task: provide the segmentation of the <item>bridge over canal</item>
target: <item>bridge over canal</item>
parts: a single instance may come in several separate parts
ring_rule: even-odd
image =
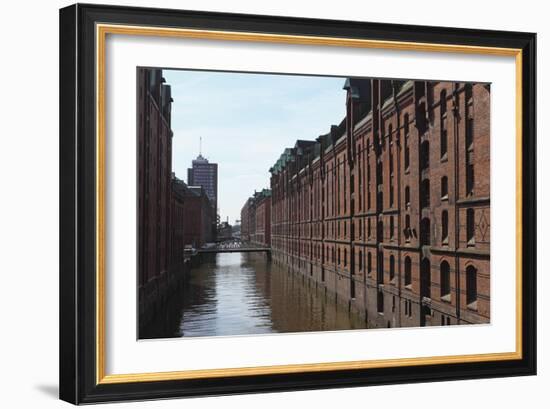
[[[200,254],[225,253],[252,253],[256,252],[261,253],[266,253],[268,260],[271,260],[271,254],[272,250],[271,247],[256,246],[254,245],[242,243],[233,243],[229,244],[221,243],[217,245],[212,247],[206,247],[198,249],[197,252]]]

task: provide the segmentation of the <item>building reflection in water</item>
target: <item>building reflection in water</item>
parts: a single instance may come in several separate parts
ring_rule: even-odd
[[[166,303],[165,311],[158,311],[154,326],[148,330],[146,338],[158,338],[202,336],[238,335],[331,330],[344,330],[366,328],[365,320],[325,295],[324,289],[316,287],[315,283],[306,278],[289,272],[283,267],[267,261],[263,255],[237,253],[226,253],[204,257],[201,265],[192,269],[187,275],[184,286],[176,293],[180,295]]]

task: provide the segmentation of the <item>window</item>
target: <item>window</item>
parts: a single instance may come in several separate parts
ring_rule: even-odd
[[[393,281],[395,277],[395,259],[393,255],[391,255],[390,258],[390,268],[389,266],[390,272],[389,270],[390,277],[390,281]]]
[[[420,152],[420,160],[421,170],[424,170],[429,168],[429,153],[430,155],[429,143],[428,141],[424,141],[421,145]]]
[[[377,178],[377,185],[379,185],[383,183],[383,169],[382,162],[378,162],[377,165],[376,180]]]
[[[344,251],[344,267],[347,267],[347,248],[345,248]]]
[[[389,158],[389,167],[390,177],[393,173],[393,131],[392,124],[389,124],[388,131],[388,138]]]
[[[394,240],[394,216],[390,216],[390,240]]]
[[[474,121],[473,116],[469,115],[466,121],[466,148],[468,151],[473,150],[474,134]]]
[[[405,280],[405,286],[411,286],[412,284],[412,266],[411,259],[409,256],[405,257],[405,261],[404,265],[405,273],[404,282]]]
[[[421,297],[431,298],[431,267],[429,259],[424,258],[421,263],[421,269],[420,273],[421,279]]]
[[[447,151],[447,127],[446,123],[447,115],[447,100],[446,90],[442,90],[440,96],[440,154],[441,158],[446,157]]]
[[[384,310],[384,295],[382,291],[378,291],[377,294],[377,312],[381,314],[383,314]]]
[[[362,271],[363,267],[363,254],[361,250],[359,252],[359,271]]]
[[[467,163],[466,168],[466,187],[467,195],[473,195],[474,191],[474,164],[472,163]]]
[[[450,267],[448,261],[443,261],[440,265],[440,295],[442,299],[446,301],[450,301],[450,295],[451,291],[450,286]]]
[[[384,282],[384,263],[383,252],[379,250],[377,260],[377,284],[383,284]]]
[[[445,209],[442,213],[442,244],[448,244],[448,213]]]
[[[428,179],[424,179],[421,183],[421,193],[420,191],[421,197],[421,208],[425,208],[430,206],[430,180]]]
[[[410,206],[410,188],[411,187],[407,186],[405,188],[405,204],[408,209]]]
[[[420,237],[421,245],[430,245],[431,243],[431,234],[430,230],[431,228],[430,223],[430,219],[428,218],[424,218],[421,220],[420,227]]]
[[[341,263],[341,259],[340,254],[341,256],[340,248],[338,248],[338,265],[342,264]]]
[[[470,246],[474,246],[475,244],[475,222],[474,215],[475,217],[474,209],[470,208],[468,209],[467,210],[466,218],[467,240],[467,245]]]
[[[409,241],[412,235],[412,232],[410,226],[410,215],[407,214],[405,217],[405,228],[404,232],[406,240]]]
[[[367,271],[369,275],[371,274],[372,270],[372,256],[370,252],[368,252],[367,255]]]
[[[466,298],[467,298],[466,302],[470,308],[474,308],[478,306],[473,305],[477,300],[477,269],[471,265],[466,268]]]
[[[408,170],[410,163],[410,159],[409,138],[409,115],[405,113],[404,118],[404,133],[405,143],[404,162],[405,170]]]
[[[380,220],[378,221],[377,232],[377,240],[381,242],[383,241],[383,224],[382,220]]]
[[[441,179],[441,199],[443,200],[447,200],[448,198],[448,178],[445,176],[444,175]]]

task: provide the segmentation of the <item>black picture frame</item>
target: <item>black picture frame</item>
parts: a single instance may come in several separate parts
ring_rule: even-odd
[[[76,404],[116,401],[329,388],[527,375],[536,375],[536,52],[536,33],[463,29],[252,15],[78,4],[60,9],[60,317],[60,399]],[[521,49],[522,73],[522,220],[521,359],[374,368],[190,379],[111,383],[105,384],[98,382],[97,329],[97,305],[96,154],[96,23],[101,23],[240,32],[266,33],[299,36],[363,39],[405,42]]]

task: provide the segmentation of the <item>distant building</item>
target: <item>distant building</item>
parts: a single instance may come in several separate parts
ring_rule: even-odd
[[[254,202],[253,198],[249,198],[245,203],[242,208],[241,213],[241,240],[245,242],[251,242],[251,235],[255,230],[255,222],[256,224]]]
[[[264,246],[271,246],[271,190],[265,189],[256,194],[255,201],[255,218],[256,216],[255,230],[251,240],[253,244]]]
[[[188,169],[188,179],[187,181],[189,186],[199,186],[203,187],[209,199],[214,210],[215,215],[217,215],[218,195],[218,164],[214,163],[209,163],[209,161],[200,154],[192,162],[192,167]]]
[[[186,186],[184,182],[176,177],[175,174],[172,174],[171,189],[172,187],[172,197],[171,204],[172,208],[171,213],[171,264],[179,268],[183,267],[184,254],[183,254],[185,242],[184,243],[185,217],[185,198]]]
[[[241,211],[241,238],[243,241],[262,246],[271,246],[271,190],[264,189],[260,192],[255,192],[253,196],[247,200]]]
[[[233,237],[233,226],[229,224],[228,220],[227,222],[223,222],[218,225],[217,234],[217,239],[218,241],[231,240]]]
[[[186,186],[184,204],[185,219],[184,230],[184,245],[191,245],[196,248],[201,248],[205,243],[214,241],[215,223],[215,214],[208,196],[202,186]]]

